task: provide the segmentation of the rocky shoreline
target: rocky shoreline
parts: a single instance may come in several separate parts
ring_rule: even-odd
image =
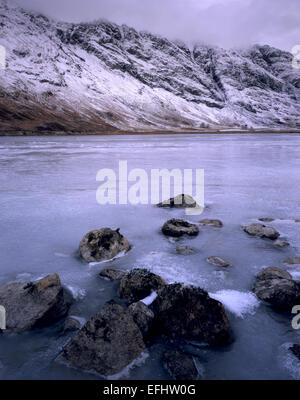
[[[164,338],[165,348],[161,360],[162,364],[173,379],[203,379],[203,370],[200,359],[179,345],[185,341],[194,341],[213,348],[225,347],[229,349],[235,338],[230,322],[230,318],[221,302],[212,298],[207,292],[199,287],[177,283],[169,284],[161,277],[144,268],[121,270],[111,268],[99,270],[99,278],[106,279],[118,283],[118,296],[113,300],[106,302],[101,309],[83,325],[68,313],[72,304],[72,297],[68,290],[64,288],[57,274],[52,274],[33,282],[17,283],[9,283],[0,287],[0,304],[5,307],[7,314],[7,329],[1,334],[19,333],[34,329],[48,327],[63,320],[63,334],[71,337],[55,360],[86,372],[94,372],[105,378],[114,376],[135,363],[136,360],[147,355],[148,350],[158,338]],[[249,285],[259,300],[276,310],[291,312],[293,306],[300,303],[300,282],[294,280],[290,274],[282,268],[271,266],[261,270]],[[87,263],[112,260],[121,253],[125,253],[131,251],[131,245],[126,237],[120,233],[120,229],[103,228],[86,233],[79,245],[80,257]],[[183,236],[187,238],[197,236],[203,229],[222,229],[223,223],[219,220],[205,219],[193,224],[185,220],[172,218],[162,225],[161,231],[164,236],[175,239],[174,243],[178,257],[197,254],[197,249],[176,244],[177,239]],[[268,240],[280,250],[284,246],[277,243],[288,243],[281,239],[280,232],[266,224],[274,220],[270,218],[263,218],[247,226],[241,226],[241,231],[256,240]],[[206,260],[209,264],[230,270],[232,264],[217,255],[213,255]],[[182,204],[173,198],[158,205],[158,207],[182,208]],[[296,256],[282,260],[287,265],[300,264],[300,257]],[[295,343],[290,349],[291,353],[300,360],[299,344]],[[195,207],[196,203],[188,199],[184,207]],[[181,199],[185,202],[186,196],[182,195]]]

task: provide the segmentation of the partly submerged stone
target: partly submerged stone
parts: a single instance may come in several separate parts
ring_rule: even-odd
[[[221,220],[215,219],[204,219],[199,221],[199,224],[204,225],[209,225],[211,226],[220,228],[223,227],[223,224]]]
[[[198,206],[196,202],[191,195],[182,194],[164,201],[156,205],[159,207],[164,208],[195,208]]]
[[[197,251],[194,249],[190,247],[184,245],[180,245],[176,247],[176,252],[181,255],[188,255],[195,254]]]
[[[71,340],[66,346],[58,358],[58,361],[66,362],[71,366],[86,371],[94,371],[106,377],[119,373],[127,366],[141,355],[145,348],[141,331],[134,321],[130,312],[113,301],[110,301],[97,313],[93,316]]]
[[[122,270],[110,269],[103,269],[99,274],[100,277],[113,281],[117,281],[122,279],[126,274],[127,272]]]
[[[264,222],[268,222],[266,223],[271,222],[275,221],[275,219],[273,218],[265,217],[263,218],[259,218],[259,221]]]
[[[171,219],[164,224],[162,228],[162,233],[167,236],[176,237],[180,237],[184,235],[191,236],[197,236],[199,233],[199,229],[197,225],[189,223],[189,222],[183,220],[177,219]]]
[[[294,305],[299,304],[300,298],[300,288],[298,283],[294,281],[292,277],[288,272],[281,269],[277,267],[269,267],[264,269],[257,275],[253,290],[256,295],[259,299],[267,302],[279,309],[291,310]]]
[[[80,254],[83,259],[88,263],[93,262],[98,262],[111,259],[115,257],[122,252],[128,252],[130,249],[130,245],[128,241],[124,236],[120,234],[119,229],[115,230],[108,228],[103,228],[103,229],[91,231],[84,236],[80,243]]]
[[[131,303],[136,302],[145,298],[149,296],[154,291],[156,291],[160,288],[165,285],[165,281],[159,276],[145,269],[141,269],[137,268],[132,270],[121,279],[120,286],[120,297],[124,299]]]
[[[272,240],[276,240],[280,235],[278,231],[272,227],[266,226],[262,224],[258,223],[253,223],[248,226],[242,226],[242,229],[247,233],[252,236],[263,238],[267,238]]]
[[[229,344],[232,340],[231,328],[223,304],[218,301],[211,298],[206,291],[194,286],[185,286],[182,284],[173,284],[162,287],[158,292],[158,296],[150,306],[155,315],[154,322],[154,329],[159,332],[169,336],[174,336],[180,338],[192,339],[207,343],[214,346],[221,346]]]
[[[300,257],[290,257],[286,259],[283,262],[287,264],[293,265],[296,264],[300,264]]]
[[[199,374],[197,369],[195,363],[193,356],[183,353],[177,350],[168,350],[163,353],[162,361],[165,368],[174,380],[195,380],[198,378]]]
[[[50,274],[44,278],[34,282],[18,283],[13,283],[6,285],[0,286],[0,304],[6,308],[6,324],[7,330],[15,332],[20,332],[36,328],[40,328],[52,325],[67,314],[70,304],[67,293],[65,291],[57,274]]]
[[[289,348],[289,349],[296,358],[300,361],[300,345],[298,344],[294,344],[290,347]]]
[[[230,263],[227,262],[219,257],[212,256],[208,258],[207,259],[206,261],[211,264],[222,267],[226,267],[230,266]]]
[[[278,240],[275,240],[274,245],[280,248],[282,248],[290,246],[289,242],[280,240],[276,239]]]

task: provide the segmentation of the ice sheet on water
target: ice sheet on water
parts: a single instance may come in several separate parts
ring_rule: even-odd
[[[245,292],[234,290],[221,290],[215,293],[209,293],[210,297],[214,298],[214,299],[219,301],[224,304],[225,308],[237,316],[241,318],[248,314],[255,314],[255,309],[259,306],[260,302],[254,294],[250,292]]]
[[[199,271],[194,271],[192,265],[192,261],[187,259],[183,262],[176,255],[165,252],[153,251],[147,254],[146,254],[137,260],[134,266],[136,268],[144,268],[162,277],[168,284],[175,283],[183,283],[189,285],[204,286],[208,278],[204,278]]]
[[[83,299],[86,295],[86,290],[78,287],[76,286],[67,285],[68,290],[70,291],[72,295],[75,300],[79,300]]]

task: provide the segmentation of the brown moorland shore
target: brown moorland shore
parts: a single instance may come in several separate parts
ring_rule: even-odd
[[[10,131],[0,130],[0,136],[24,137],[37,136],[41,137],[46,136],[99,136],[122,135],[135,135],[174,134],[276,134],[274,133],[283,134],[291,134],[300,133],[300,129],[254,129],[248,130],[224,128],[225,129],[214,129],[208,130],[210,129],[192,130],[194,129],[186,130],[178,130],[166,131],[162,130],[144,131],[123,131],[119,130],[111,131],[52,131]]]

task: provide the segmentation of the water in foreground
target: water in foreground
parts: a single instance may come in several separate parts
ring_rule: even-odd
[[[299,184],[300,162],[300,134],[235,135],[182,135],[85,137],[0,138],[0,188],[1,192],[0,283],[34,280],[49,273],[57,272],[76,298],[70,314],[86,319],[98,311],[105,302],[117,296],[117,286],[98,277],[99,270],[104,267],[127,269],[145,267],[159,274],[169,282],[177,281],[197,285],[207,290],[225,304],[236,338],[234,344],[220,351],[205,348],[198,351],[207,379],[300,379],[300,366],[286,350],[289,343],[300,343],[300,333],[291,327],[291,316],[278,313],[258,301],[251,293],[254,276],[264,267],[274,265],[288,269],[282,262],[286,257],[300,254],[300,224],[294,221],[300,218],[300,191]],[[217,218],[223,220],[224,228],[202,227],[196,239],[183,239],[181,243],[189,245],[199,250],[196,254],[187,256],[176,255],[175,246],[159,233],[161,225],[170,218],[186,218],[183,210],[167,210],[150,206],[100,206],[96,201],[96,173],[103,167],[117,170],[119,160],[128,160],[128,169],[143,168],[148,171],[152,168],[205,168],[205,200],[207,207],[201,216],[187,217],[192,222],[204,218]],[[52,362],[69,337],[61,336],[59,324],[48,329],[16,335],[0,336],[0,379],[99,379],[94,376]],[[109,264],[93,266],[84,263],[78,258],[77,249],[82,236],[89,231],[107,226],[120,229],[133,245],[133,249],[125,256]],[[240,225],[255,221],[261,217],[272,217],[276,219],[272,224],[291,244],[290,248],[276,249],[271,242],[250,237],[240,230]],[[129,379],[164,379],[169,377],[160,365],[161,345],[155,344],[143,365],[130,371]],[[218,256],[230,262],[232,266],[225,270],[206,263],[206,257]],[[300,276],[300,267],[292,270],[295,277]]]

